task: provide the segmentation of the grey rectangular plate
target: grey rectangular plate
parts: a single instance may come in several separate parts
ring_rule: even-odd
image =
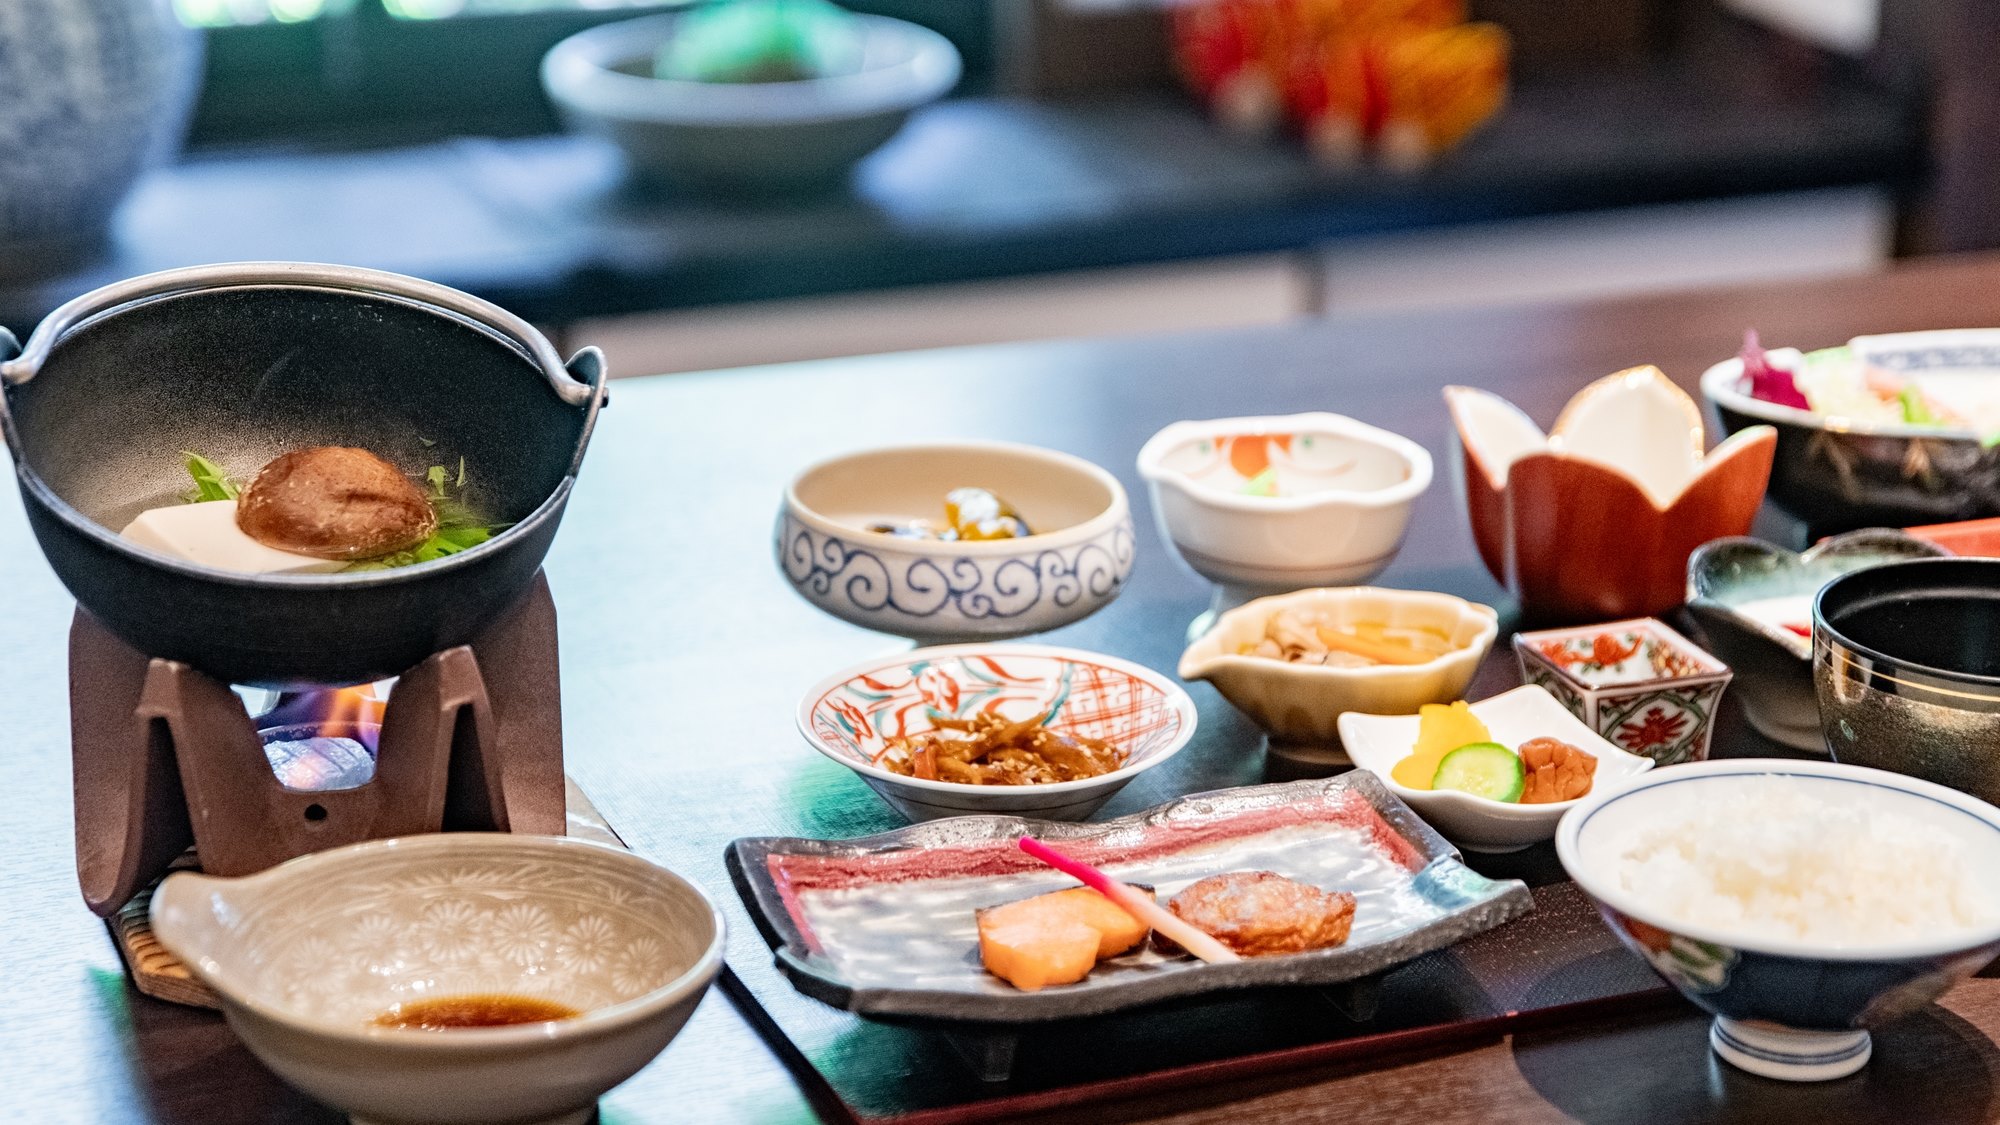
[[[725,858],[740,895],[776,955],[777,966],[800,991],[830,1005],[873,1017],[981,1022],[1026,1022],[1086,1016],[1225,990],[1278,985],[1329,985],[1379,973],[1531,911],[1532,898],[1521,881],[1488,879],[1463,866],[1456,851],[1369,773],[1356,771],[1338,777],[1197,793],[1124,818],[1090,825],[996,816],[952,818],[849,841],[746,837],[730,844]],[[1031,834],[1126,881],[1153,884],[1164,899],[1199,877],[1228,871],[1267,870],[1357,897],[1356,919],[1349,941],[1339,948],[1214,965],[1159,954],[1148,947],[1101,963],[1083,982],[1024,993],[982,970],[973,910],[1076,884],[1018,851],[1016,839]]]

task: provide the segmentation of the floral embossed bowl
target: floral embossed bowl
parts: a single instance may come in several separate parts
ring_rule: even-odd
[[[365,842],[297,858],[252,876],[227,879],[181,872],[164,880],[152,903],[152,922],[158,939],[220,996],[230,1025],[259,1059],[306,1093],[353,1114],[357,1125],[487,1125],[494,1122],[579,1124],[591,1118],[596,1099],[657,1056],[686,1022],[722,964],[725,923],[699,887],[633,853],[577,839],[460,832]],[[561,1004],[581,1014],[550,1022],[436,1031],[373,1026],[378,1015],[419,1000],[495,994]]]
[[[1444,389],[1460,445],[1465,502],[1480,556],[1496,580],[1519,600],[1527,618],[1557,624],[1661,614],[1683,604],[1688,556],[1704,541],[1748,532],[1770,473],[1776,434],[1768,425],[1743,429],[1706,454],[1702,415],[1691,399],[1654,367],[1639,367],[1599,379],[1573,397],[1547,436],[1514,405],[1486,391],[1452,386]]]
[[[1919,1009],[2000,954],[2000,925],[1978,924],[1920,933],[1899,941],[1810,940],[1745,932],[1745,922],[1687,916],[1667,907],[1657,881],[1624,878],[1621,859],[1651,826],[1675,821],[1694,808],[1791,782],[1815,802],[1814,817],[1915,817],[1937,840],[1954,842],[1967,873],[1991,887],[1991,872],[2000,866],[2000,809],[1945,787],[1887,772],[1848,765],[1779,759],[1730,759],[1657,770],[1618,789],[1587,796],[1558,825],[1555,848],[1565,870],[1591,899],[1614,934],[1689,1000],[1716,1017],[1709,1040],[1716,1053],[1734,1065],[1767,1077],[1809,1082],[1840,1077],[1865,1066],[1871,1051],[1869,1030]],[[1762,858],[1721,871],[1739,894],[1788,864]],[[1798,893],[1836,904],[1862,871],[1829,871],[1834,888],[1801,887]],[[1760,828],[1768,840],[1798,827],[1795,804]],[[1877,867],[1866,875],[1894,886],[1912,875]]]
[[[1305,588],[1366,582],[1386,568],[1401,546],[1414,502],[1430,487],[1433,461],[1422,447],[1404,437],[1340,415],[1316,412],[1292,415],[1177,422],[1153,435],[1138,454],[1137,467],[1149,484],[1162,535],[1191,570],[1218,585],[1213,612],[1218,613],[1255,596]]]
[[[788,486],[776,525],[775,556],[788,581],[806,601],[849,623],[927,643],[1003,639],[1051,630],[1084,618],[1116,598],[1131,570],[1135,543],[1127,496],[1114,476],[1086,460],[1050,450],[1001,442],[958,442],[873,449],[831,459],[805,469]],[[941,518],[947,492],[960,487],[986,488],[1014,506],[1033,534],[1021,538],[975,541],[919,540],[868,530],[872,524]]]
[[[1834,536],[1799,554],[1747,536],[1720,539],[1700,547],[1688,561],[1689,609],[1706,647],[1731,668],[1750,723],[1762,734],[1795,749],[1822,752],[1826,749],[1812,679],[1812,600],[1822,586],[1842,574],[1899,559],[1944,556],[1945,549],[1900,531],[1869,529]]]
[[[1141,666],[1099,654],[1039,645],[959,645],[928,648],[876,659],[836,673],[813,687],[801,700],[797,717],[800,731],[817,751],[853,770],[888,803],[915,821],[969,814],[1011,814],[1065,820],[1084,820],[1139,774],[1164,762],[1188,743],[1196,726],[1196,711],[1188,694],[1170,679]],[[1017,720],[1045,716],[1051,730],[1110,741],[1126,753],[1123,767],[1101,776],[1069,782],[1020,785],[977,785],[911,777],[877,764],[890,739],[932,730],[938,717],[962,718],[982,711]]]

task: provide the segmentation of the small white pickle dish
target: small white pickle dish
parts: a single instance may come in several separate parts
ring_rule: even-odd
[[[1348,713],[1338,720],[1343,743],[1357,767],[1377,774],[1387,787],[1448,839],[1466,850],[1487,853],[1512,852],[1552,838],[1563,815],[1585,798],[1534,804],[1509,803],[1455,790],[1417,790],[1397,783],[1390,774],[1396,764],[1411,754],[1418,740],[1421,716]],[[1595,733],[1543,688],[1529,684],[1469,705],[1471,711],[1488,729],[1493,741],[1514,750],[1534,738],[1551,737],[1584,751],[1597,760],[1591,793],[1618,787],[1654,767],[1653,759],[1624,751]]]

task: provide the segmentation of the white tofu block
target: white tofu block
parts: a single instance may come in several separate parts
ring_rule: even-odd
[[[271,549],[242,532],[236,522],[236,500],[222,500],[155,508],[142,513],[120,532],[123,538],[166,555],[211,568],[254,574],[325,573],[343,570],[345,561],[324,559]]]

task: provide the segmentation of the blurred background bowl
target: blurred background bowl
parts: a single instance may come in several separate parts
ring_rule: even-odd
[[[1413,505],[1433,481],[1433,460],[1421,446],[1397,434],[1337,414],[1314,412],[1291,415],[1177,422],[1156,433],[1140,451],[1136,465],[1149,486],[1162,537],[1193,572],[1219,586],[1210,613],[1218,613],[1257,596],[1315,587],[1367,582],[1390,564],[1403,541]],[[1247,495],[1245,485],[1267,473],[1276,495]],[[1196,637],[1214,618],[1205,615],[1190,634]]]
[[[775,547],[780,568],[798,593],[817,608],[852,624],[928,643],[1000,639],[1047,631],[1087,617],[1117,597],[1131,570],[1135,543],[1127,495],[1111,473],[1077,457],[1036,447],[998,442],[959,442],[869,450],[826,460],[801,472],[787,488],[778,520]],[[870,522],[941,518],[947,491],[961,487],[987,488],[1014,506],[1034,534],[1020,538],[977,541],[919,540],[867,530]]]
[[[1938,558],[1897,562],[1849,573],[1828,583],[1820,592],[1814,610],[1814,679],[1824,737],[1835,760],[1916,776],[1994,802],[2000,796],[2000,642],[2000,559]]]
[[[597,26],[561,41],[543,59],[542,86],[573,129],[606,136],[621,148],[642,178],[667,186],[724,194],[777,194],[824,189],[839,182],[857,162],[892,138],[913,110],[941,98],[955,86],[962,70],[959,52],[944,36],[914,23],[881,16],[853,15],[861,42],[858,70],[790,82],[702,82],[653,77],[653,60],[690,14],[675,12]]]
[[[1063,820],[1085,820],[1139,774],[1168,760],[1191,740],[1197,721],[1193,701],[1177,683],[1145,667],[1104,655],[1049,646],[968,644],[936,647],[876,659],[838,672],[813,687],[800,702],[796,724],[814,749],[854,771],[886,801],[913,821],[972,814],[1003,814]],[[1124,765],[1108,774],[1076,781],[1023,785],[981,785],[916,778],[874,764],[890,738],[932,730],[938,717],[961,718],[992,712],[1016,721],[1046,715],[1050,730],[1108,741],[1125,753]]]
[[[1814,752],[1826,751],[1812,679],[1812,601],[1829,580],[1849,572],[1902,559],[1945,556],[1945,549],[1897,530],[1867,529],[1832,537],[1799,554],[1750,537],[1731,537],[1715,540],[1698,549],[1688,562],[1689,610],[1705,647],[1730,667],[1749,722],[1762,734],[1792,748]],[[1767,610],[1782,608],[1796,612],[1796,619],[1782,623],[1772,620]],[[1794,623],[1806,628],[1803,635],[1785,626]]]

